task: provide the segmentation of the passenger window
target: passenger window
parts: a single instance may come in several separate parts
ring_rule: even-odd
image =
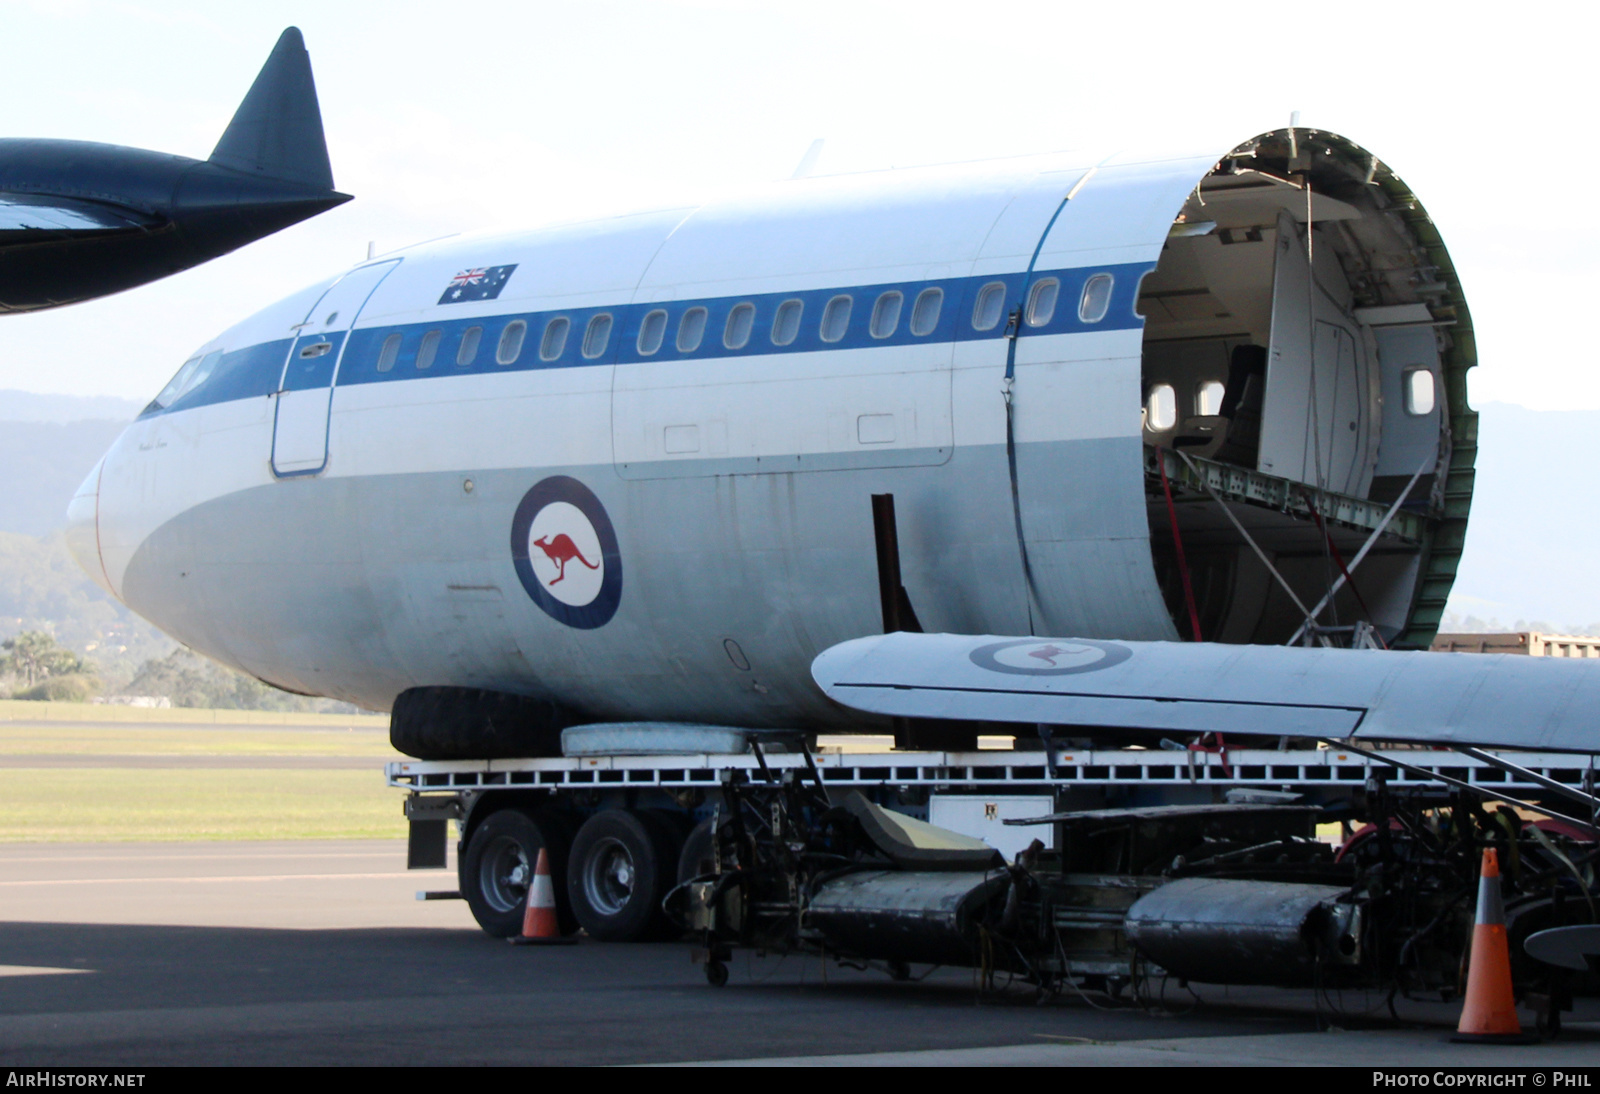
[[[796,299],[791,299],[782,304],[775,315],[771,337],[773,344],[777,346],[787,346],[794,342],[798,335],[803,313],[803,301]]]
[[[516,320],[507,325],[503,330],[496,353],[497,364],[504,366],[514,363],[520,355],[525,337],[527,326],[526,321]]]
[[[1196,413],[1201,416],[1212,416],[1220,414],[1225,390],[1224,384],[1215,380],[1201,382],[1196,391]]]
[[[846,334],[853,303],[852,297],[848,295],[839,295],[830,300],[824,310],[819,333],[823,342],[832,343],[840,341]]]
[[[1434,377],[1431,371],[1425,368],[1419,368],[1406,371],[1403,378],[1404,408],[1407,413],[1414,416],[1422,416],[1430,413],[1435,409],[1436,397]]]
[[[608,312],[592,316],[587,326],[582,347],[583,358],[591,360],[600,357],[606,350],[612,325],[612,317]]]
[[[741,303],[730,311],[725,325],[724,344],[727,349],[734,350],[743,348],[748,342],[752,332],[756,309],[752,303]]]
[[[1146,428],[1155,432],[1161,432],[1172,429],[1176,423],[1176,407],[1175,392],[1172,386],[1166,383],[1159,383],[1151,387],[1146,403]]]
[[[475,360],[481,338],[482,328],[475,326],[465,330],[456,358],[456,366],[463,367],[471,365]]]
[[[558,359],[564,351],[570,325],[569,318],[559,315],[548,322],[541,342],[540,351],[541,360],[548,362]]]
[[[1048,324],[1053,317],[1059,295],[1059,280],[1053,277],[1043,279],[1035,283],[1030,290],[1025,314],[1028,325],[1032,327],[1040,327]]]
[[[978,331],[988,331],[994,329],[999,323],[1003,315],[1006,293],[1005,285],[1001,282],[993,282],[986,285],[980,290],[974,309],[972,321],[973,328]]]
[[[376,366],[377,372],[388,372],[392,370],[396,362],[402,341],[402,334],[394,333],[386,337],[381,347]]]
[[[903,296],[900,292],[891,290],[881,294],[875,304],[869,329],[872,337],[880,339],[890,337],[897,329],[903,302]]]
[[[1082,292],[1079,309],[1079,320],[1086,323],[1097,323],[1105,317],[1109,308],[1114,280],[1111,274],[1096,274],[1088,279]]]
[[[662,345],[667,324],[667,311],[658,309],[649,312],[643,320],[637,342],[638,353],[643,356],[654,355]]]
[[[425,370],[431,368],[436,357],[438,348],[442,339],[442,331],[434,330],[426,333],[421,341],[416,362],[416,369]]]
[[[676,348],[681,352],[692,352],[698,348],[703,338],[707,317],[707,309],[699,306],[686,311],[681,319],[676,340]]]
[[[943,293],[940,288],[930,288],[922,291],[917,297],[914,304],[910,324],[911,335],[920,337],[929,334],[936,328],[941,310]]]

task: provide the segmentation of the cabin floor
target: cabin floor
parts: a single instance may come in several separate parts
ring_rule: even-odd
[[[1144,466],[1148,516],[1158,577],[1180,633],[1189,639],[1192,629],[1183,589],[1183,571],[1187,569],[1203,639],[1242,642],[1283,642],[1298,628],[1305,615],[1282,587],[1286,582],[1307,608],[1316,604],[1348,568],[1355,588],[1347,583],[1318,621],[1335,635],[1348,632],[1356,619],[1397,629],[1404,618],[1394,618],[1392,584],[1414,561],[1432,526],[1427,495],[1415,486],[1402,506],[1324,491],[1291,480],[1205,458],[1146,445]],[[1371,539],[1371,546],[1358,570],[1354,560]],[[1241,597],[1242,586],[1254,584],[1258,595]],[[1270,571],[1250,544],[1252,540],[1273,567]],[[1177,514],[1177,542],[1169,513]]]

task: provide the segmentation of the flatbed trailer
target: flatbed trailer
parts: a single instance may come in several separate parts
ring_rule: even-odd
[[[1375,750],[1366,756],[1334,748],[1293,750],[1245,749],[1167,751],[1131,749],[1057,750],[1052,773],[1044,751],[849,751],[824,748],[809,753],[825,785],[861,788],[917,787],[977,794],[993,789],[1021,792],[1129,794],[1144,791],[1171,796],[1173,804],[1187,803],[1185,792],[1251,787],[1313,795],[1320,791],[1348,792],[1365,786],[1373,771],[1381,771],[1391,786],[1425,786],[1436,781],[1407,767],[1449,775],[1484,789],[1522,796],[1542,792],[1539,785],[1480,760],[1448,751],[1419,749]],[[759,777],[763,764],[775,772],[806,769],[804,754],[766,751],[762,754],[692,754],[445,761],[400,760],[386,765],[388,784],[422,798],[512,789],[543,791],[553,795],[572,790],[622,792],[652,788],[713,789],[731,771]],[[1581,790],[1590,769],[1571,753],[1506,753],[1520,766]]]
[[[407,792],[404,810],[410,821],[409,866],[435,869],[447,863],[447,824],[456,823],[460,890],[485,930],[506,937],[520,930],[523,900],[539,848],[547,850],[565,925],[582,919],[592,935],[622,939],[658,934],[631,891],[644,885],[651,914],[667,891],[697,871],[696,834],[726,801],[726,787],[811,781],[837,799],[854,790],[881,807],[992,842],[1010,858],[1037,837],[1046,849],[1062,846],[1062,821],[1018,827],[1014,822],[1072,811],[1240,804],[1299,804],[1319,807],[1319,820],[1344,820],[1343,837],[1358,827],[1372,793],[1441,799],[1452,790],[1439,776],[1471,788],[1480,800],[1549,801],[1549,792],[1532,778],[1456,752],[1408,748],[1361,752],[1341,748],[1109,749],[901,751],[836,748],[774,750],[770,743],[747,752],[392,762],[386,766],[389,785]],[[1515,766],[1579,790],[1593,785],[1593,770],[1572,754],[1516,753]],[[611,829],[597,841],[576,839],[590,819],[604,813]]]

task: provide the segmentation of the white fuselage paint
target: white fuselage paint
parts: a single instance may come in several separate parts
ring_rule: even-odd
[[[140,419],[117,441],[73,505],[75,550],[119,598],[186,644],[276,685],[384,708],[406,687],[455,683],[554,696],[594,716],[820,726],[851,720],[812,684],[807,666],[825,647],[881,628],[869,495],[895,493],[905,584],[927,630],[1162,639],[1175,636],[1151,566],[1140,460],[1141,322],[1132,312],[1139,277],[1155,263],[1174,215],[1217,154],[1142,160],[1057,156],[874,175],[795,180],[726,202],[514,235],[470,237],[418,248],[309,288],[220,335],[201,352],[277,345],[288,362],[324,330],[346,330],[332,387],[296,391],[278,374],[248,393],[206,402],[202,388]],[[577,480],[614,524],[621,598],[601,626],[566,624],[538,605],[513,568],[513,518],[531,487],[555,476]],[[1030,274],[1108,269],[1119,271],[1115,311],[1100,325],[1078,323],[1076,290],[1061,293],[1055,328],[971,331],[975,294],[986,279],[1007,279],[1006,314],[1023,305]],[[557,576],[556,536],[572,529],[562,604],[593,599],[607,579],[592,522],[573,505],[540,511],[521,543],[544,583]],[[516,265],[497,299],[437,302],[459,272]],[[896,337],[876,346],[865,334],[880,287],[902,284],[907,290]],[[806,347],[776,352],[768,335],[779,302],[804,297]],[[289,401],[327,400],[326,453],[319,467],[315,425],[295,424],[294,452],[282,451]],[[726,306],[746,297],[760,302],[748,354],[722,350]],[[916,285],[944,285],[939,334],[908,337]],[[850,337],[833,347],[815,341],[824,298],[851,293]],[[693,301],[712,301],[701,354],[672,352],[682,311]],[[670,313],[662,356],[642,359],[634,348],[644,312],[658,305]],[[573,314],[559,368],[538,363],[546,318]],[[514,316],[530,317],[518,363],[496,367],[497,338]],[[605,354],[579,357],[588,316],[608,309],[614,322]],[[382,375],[370,372],[386,331],[409,331],[399,363]],[[416,368],[416,337],[432,323],[448,330],[429,369]],[[483,326],[476,363],[456,366],[457,333],[468,320]],[[1016,506],[1007,452],[1008,355],[1014,413]],[[1027,589],[1017,534],[1018,510],[1034,587]],[[364,300],[330,320],[323,300]]]

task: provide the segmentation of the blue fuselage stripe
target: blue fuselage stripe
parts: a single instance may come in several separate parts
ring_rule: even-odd
[[[1132,329],[1144,323],[1135,310],[1140,281],[1153,263],[1115,265],[982,276],[597,307],[452,318],[445,304],[428,321],[363,327],[350,332],[338,367],[337,386],[513,371],[714,359],[1005,338],[1006,317],[1020,302],[1024,287],[1054,276],[1062,282],[1054,315],[1041,326],[1022,325],[1018,337]],[[269,394],[279,389],[289,342],[286,338],[228,351],[206,381],[165,408],[149,407],[144,416]],[[1114,276],[1111,302],[1103,319],[1089,324],[1078,317],[1084,282],[1102,272]],[[972,311],[981,288],[997,281],[1007,286],[1000,321],[988,330],[974,330]],[[898,324],[887,337],[874,337],[870,329],[876,300],[889,290],[902,293]],[[820,324],[829,301],[844,294],[852,298],[850,317],[842,338],[824,342]],[[943,292],[937,323],[921,336],[910,333],[918,295],[935,287]],[[795,299],[803,304],[798,333],[788,344],[774,344],[772,326],[782,304]],[[755,314],[746,344],[730,349],[723,341],[731,311],[742,304],[754,304]],[[646,316],[660,309],[667,315],[659,350],[641,354],[638,337]],[[330,354],[285,383],[290,388],[327,385],[335,353]],[[527,325],[516,360],[502,366],[497,360],[503,331],[518,319]],[[680,322],[694,308],[707,310],[699,345],[678,349]],[[583,355],[590,322],[603,314],[612,320],[606,344],[591,358]],[[546,360],[546,325],[559,317],[569,320],[563,344]],[[464,335],[473,327],[481,328],[476,352],[469,364],[457,364]],[[435,331],[433,360],[424,368],[417,367],[423,339]],[[398,332],[402,340],[397,354],[381,354],[384,341]],[[390,367],[378,371],[383,358]]]

